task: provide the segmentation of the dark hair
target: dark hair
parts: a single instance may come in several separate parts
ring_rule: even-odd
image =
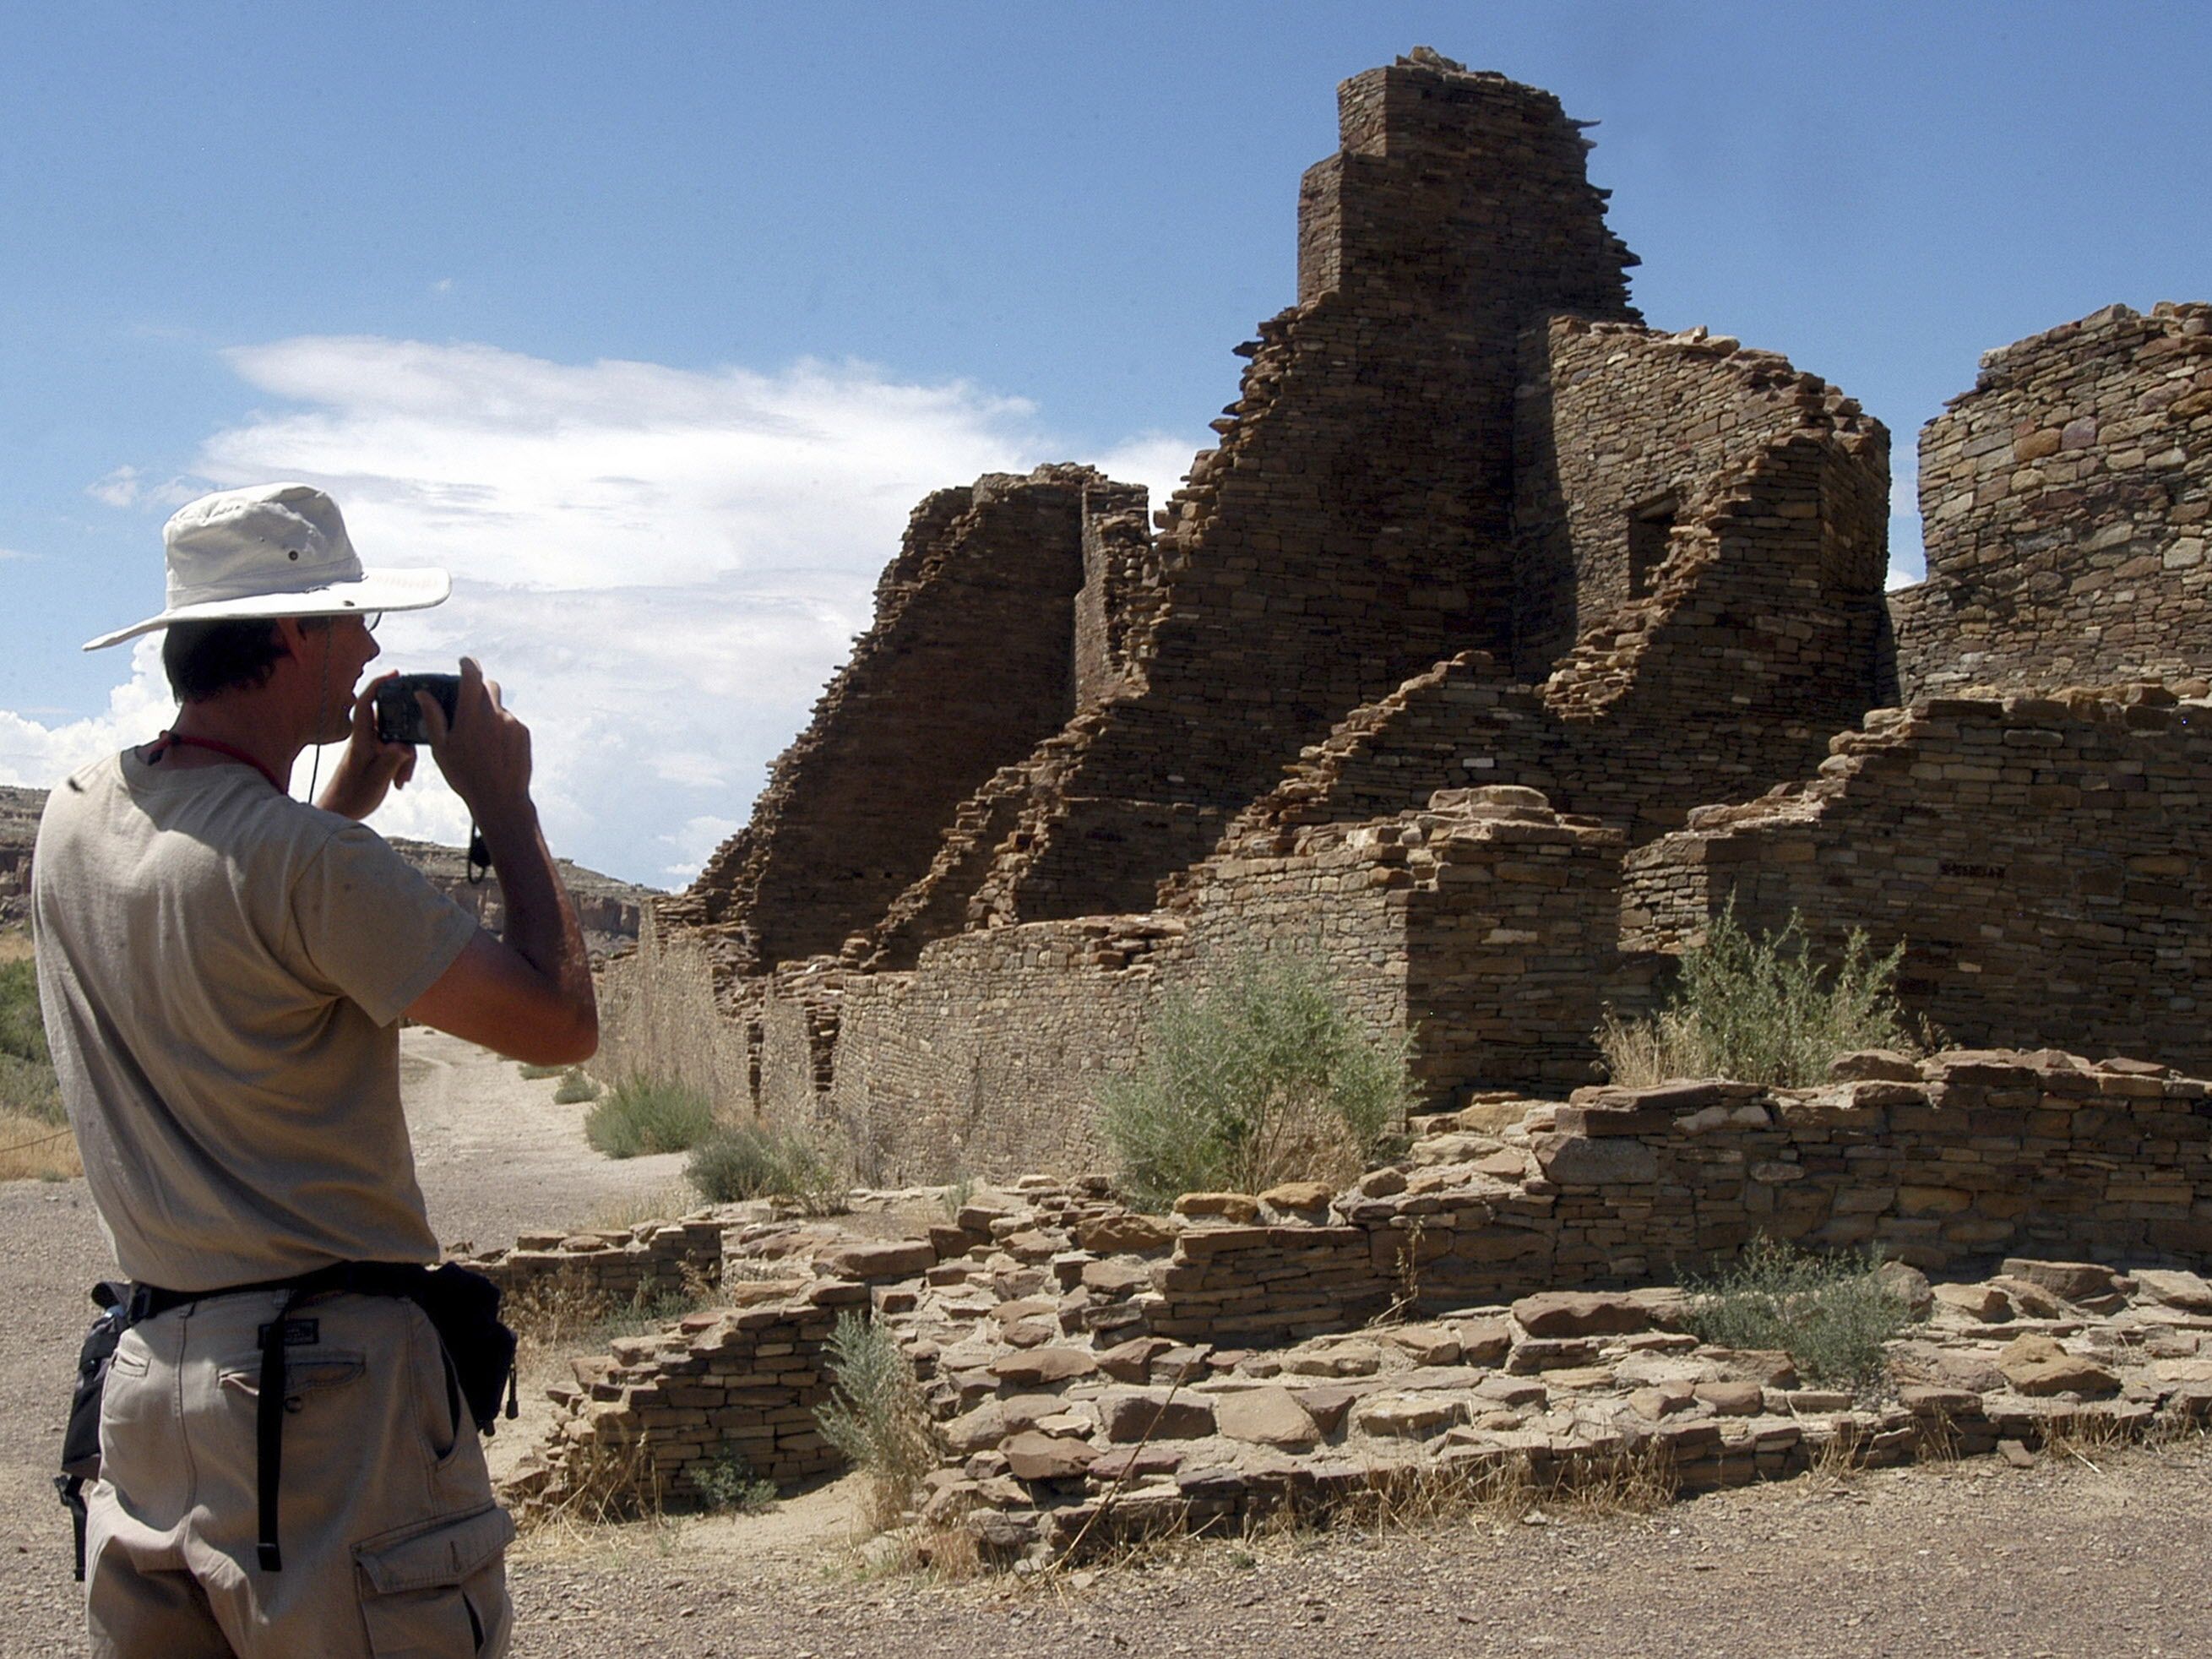
[[[285,653],[273,620],[228,619],[173,623],[167,630],[162,650],[163,665],[173,693],[183,704],[207,700],[229,690],[255,689],[266,683],[276,663]],[[331,619],[326,616],[299,618],[301,627],[328,627]]]

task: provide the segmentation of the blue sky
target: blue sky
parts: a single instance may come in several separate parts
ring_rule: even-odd
[[[545,818],[558,850],[623,876],[675,884],[733,826],[867,615],[872,581],[920,495],[977,473],[1069,458],[1169,489],[1237,386],[1232,346],[1293,297],[1297,177],[1335,147],[1334,82],[1419,44],[1549,88],[1595,128],[1591,168],[1641,266],[1633,295],[1655,325],[1710,325],[1836,380],[1897,434],[1896,575],[1917,572],[1910,465],[1916,428],[1972,380],[1978,353],[2110,303],[2212,298],[2212,185],[2205,161],[2212,8],[2191,4],[814,4],[0,3],[0,781],[46,784],[82,758],[158,730],[167,711],[145,651],[80,654],[81,640],[160,608],[158,526],[179,500],[217,485],[305,475],[337,492],[370,562],[449,564],[457,596],[443,611],[386,623],[389,659],[422,668],[474,647],[537,727]],[[388,829],[452,837],[459,807],[436,787],[397,803]]]

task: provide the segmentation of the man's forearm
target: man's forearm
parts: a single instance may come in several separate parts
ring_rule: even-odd
[[[559,877],[532,803],[526,799],[519,805],[480,817],[478,823],[501,884],[506,917],[503,940],[548,980],[562,997],[587,1010],[595,1006],[588,957],[573,902]]]

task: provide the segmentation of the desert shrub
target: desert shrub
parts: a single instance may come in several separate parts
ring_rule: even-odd
[[[564,1071],[552,1097],[556,1104],[574,1104],[595,1100],[601,1092],[600,1086],[580,1068],[572,1066]]]
[[[521,1062],[518,1066],[519,1073],[525,1080],[539,1080],[565,1074],[568,1068],[556,1065]]]
[[[1170,993],[1152,1023],[1141,1063],[1133,1074],[1110,1081],[1102,1091],[1101,1130],[1117,1159],[1122,1190],[1135,1202],[1162,1207],[1182,1192],[1201,1190],[1255,1192],[1290,1178],[1342,1182],[1360,1170],[1380,1138],[1401,1121],[1413,1097],[1405,1036],[1377,1037],[1352,1014],[1339,990],[1312,964],[1286,956],[1234,961],[1222,982],[1205,994]]]
[[[805,1134],[761,1123],[718,1126],[698,1144],[685,1168],[686,1176],[708,1202],[724,1203],[763,1197],[787,1199],[811,1214],[830,1214],[842,1210],[846,1190],[838,1159],[823,1142]]]
[[[1688,1277],[1685,1286],[1692,1294],[1684,1322],[1702,1341],[1728,1347],[1786,1351],[1808,1380],[1866,1389],[1881,1382],[1886,1373],[1885,1345],[1911,1321],[1911,1306],[1880,1279],[1878,1255],[1848,1254],[1824,1256],[1760,1237],[1748,1243],[1735,1263],[1707,1278]]]
[[[1797,912],[1779,933],[1755,938],[1735,921],[1734,897],[1708,927],[1705,944],[1683,951],[1678,981],[1666,1006],[1651,1018],[1624,1021],[1607,1012],[1595,1037],[1614,1082],[1637,1087],[1674,1078],[1716,1076],[1777,1086],[1805,1086],[1825,1080],[1829,1062],[1843,1053],[1876,1047],[1914,1050],[1924,1046],[1896,1000],[1894,984],[1905,945],[1877,957],[1863,930],[1853,929],[1832,970],[1814,962]]]
[[[634,1077],[622,1080],[596,1102],[583,1121],[587,1143],[609,1157],[622,1159],[645,1154],[686,1151],[707,1137],[712,1127],[711,1106],[704,1096],[682,1085]]]
[[[747,1461],[734,1446],[725,1446],[695,1477],[705,1509],[718,1513],[755,1514],[765,1511],[777,1501],[777,1486],[769,1480],[754,1475]]]
[[[46,1040],[33,961],[27,957],[0,963],[0,1111],[58,1128],[66,1121]],[[13,1134],[7,1139],[10,1145],[22,1137]]]
[[[890,1331],[854,1310],[841,1313],[827,1344],[833,1397],[816,1410],[817,1419],[825,1437],[867,1479],[869,1520],[880,1529],[895,1525],[912,1503],[922,1480],[938,1464],[938,1450],[923,1394],[913,1368]]]

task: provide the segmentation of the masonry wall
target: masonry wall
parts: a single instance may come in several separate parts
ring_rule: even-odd
[[[2208,514],[2212,515],[2212,305],[2160,303],[2146,317],[2119,305],[1984,355],[1974,389],[1954,399],[1921,434],[1919,494],[1929,580],[1894,599],[1899,677],[1905,696],[1973,684],[2050,686],[2132,678],[2201,679],[2212,672],[2212,563],[2206,560]]]
[[[956,859],[931,879],[969,885],[970,903],[910,896],[904,915],[1000,923],[1146,909],[1160,878],[1203,855],[1232,815],[1341,715],[1442,657],[1471,646],[1510,648],[1512,611],[1512,430],[1517,336],[1531,318],[1558,311],[1626,317],[1626,250],[1604,226],[1602,196],[1587,183],[1580,134],[1549,94],[1425,54],[1349,80],[1339,91],[1344,150],[1310,172],[1301,190],[1300,305],[1261,326],[1237,396],[1164,515],[1158,556],[1166,593],[1155,626],[1131,645],[1131,695],[1104,705],[1094,726],[1037,757],[987,868]]]
[[[1796,430],[1858,434],[1871,483],[1887,489],[1887,433],[1838,389],[1771,352],[1753,350],[1701,328],[1671,335],[1627,325],[1559,316],[1523,335],[1515,433],[1514,510],[1517,544],[1514,664],[1518,678],[1540,682],[1592,623],[1653,589],[1672,526],[1700,520],[1763,449]],[[1836,573],[1853,592],[1879,592],[1881,574]],[[1855,526],[1854,532],[1879,548],[1886,544],[1885,524]]]
[[[2212,733],[2203,703],[2181,705],[2159,687],[2137,687],[2105,694],[1935,699],[1869,715],[1864,729],[1838,735],[1818,781],[1769,799],[1698,812],[1688,829],[1632,853],[1624,871],[1624,945],[1671,950],[1696,937],[1733,894],[1738,920],[1757,929],[1778,929],[1799,911],[1819,950],[1832,957],[1850,928],[1864,927],[1877,951],[1905,942],[1900,993],[1955,1042],[2041,1042],[2089,1054],[2152,1054],[2195,1070],[2212,1066],[2206,1014],[2212,1003]]]
[[[2212,1118],[2206,1083],[2136,1061],[2091,1068],[2057,1055],[1958,1051],[1877,1078],[1797,1092],[1713,1082],[1578,1091],[1575,1105],[1537,1107],[1522,1126],[1526,1166],[1519,1176],[1488,1176],[1463,1168],[1416,1171],[1397,1192],[1340,1194],[1328,1224],[1207,1228],[1182,1234],[1172,1261],[1154,1271],[1158,1296],[1146,1308],[1152,1332],[1223,1343],[1277,1340],[1346,1328],[1391,1305],[1411,1282],[1425,1312],[1500,1303],[1539,1290],[1638,1284],[1728,1261],[1758,1235],[1832,1250],[1869,1246],[1932,1273],[1953,1272],[2012,1255],[2104,1261],[2194,1263],[2212,1246]]]
[[[1442,789],[1496,782],[1540,788],[1558,809],[1620,825],[1637,843],[1680,825],[1693,805],[1751,796],[1810,773],[1826,757],[1827,735],[1871,707],[1882,622],[1880,585],[1886,547],[1886,436],[1878,426],[1856,423],[1850,430],[1797,430],[1758,450],[1739,475],[1713,484],[1697,517],[1678,524],[1650,593],[1621,605],[1588,631],[1540,689],[1517,684],[1494,656],[1468,653],[1434,667],[1348,717],[1224,832],[1224,848],[1263,844],[1286,827],[1395,813]]]
[[[770,1116],[833,1124],[854,1148],[867,1179],[894,1182],[1046,1169],[1073,1173],[1109,1161],[1096,1126],[1100,1088],[1112,1073],[1136,1066],[1162,995],[1213,988],[1246,958],[1285,952],[1323,966],[1355,1012],[1381,1035],[1412,1030],[1411,1066],[1424,1103],[1442,1108],[1498,1083],[1586,1081],[1596,1055],[1590,1042],[1610,982],[1621,836],[1594,823],[1564,821],[1529,792],[1462,792],[1389,821],[1319,828],[1297,836],[1280,854],[1209,860],[1170,911],[983,929],[931,943],[911,971],[844,975],[839,990],[834,1078],[815,1091],[763,1098]],[[771,1002],[769,1041],[798,1015]]]
[[[1086,539],[1093,544],[1091,678],[1107,675],[1127,606],[1115,584],[1123,569],[1094,550],[1108,532],[1090,517],[1141,518],[1143,492],[1079,466],[1046,466],[1024,477],[988,474],[970,488],[935,492],[915,510],[901,550],[878,583],[875,623],[818,702],[811,725],[779,759],[747,829],[718,852],[689,893],[667,909],[671,918],[728,934],[740,959],[752,969],[837,950],[927,870],[957,805],[995,769],[1025,755],[1073,712],[1078,686],[1077,595],[1086,581]]]

